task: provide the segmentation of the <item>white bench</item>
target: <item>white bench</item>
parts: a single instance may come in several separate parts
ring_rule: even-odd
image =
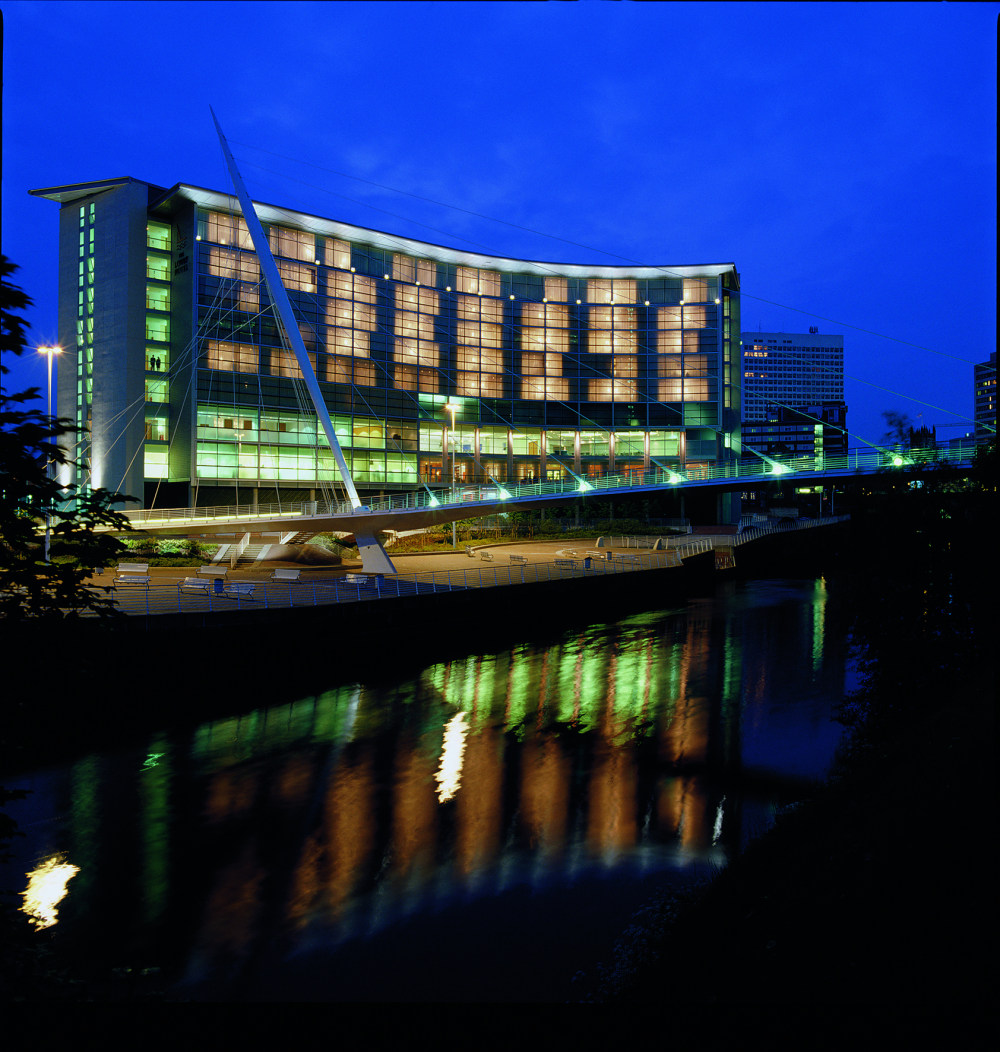
[[[143,585],[148,587],[150,580],[148,573],[149,565],[138,563],[118,563],[117,574],[113,582],[114,586],[123,585]]]
[[[517,554],[511,554],[509,557],[511,564],[527,564],[528,560],[526,556],[521,555]]]
[[[255,582],[228,582],[224,585],[223,594],[231,598],[245,597],[252,600],[255,587]]]
[[[178,585],[179,592],[196,592],[202,594],[208,595],[211,583],[207,580],[196,577],[185,577]]]
[[[297,581],[300,579],[301,569],[285,568],[276,568],[272,573],[269,579],[276,581]]]
[[[208,576],[225,578],[228,571],[228,567],[222,566],[217,566],[208,565],[201,566],[197,572],[199,576]]]
[[[489,551],[484,550],[480,552],[480,560],[483,561],[490,562],[494,561],[494,557],[493,553]]]
[[[471,546],[468,545],[464,547],[466,553],[469,558],[475,558],[475,549]]]

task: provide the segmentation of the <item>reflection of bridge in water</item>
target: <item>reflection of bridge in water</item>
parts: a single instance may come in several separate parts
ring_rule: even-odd
[[[807,457],[781,462],[768,458],[761,464],[732,463],[691,472],[657,469],[641,475],[631,474],[516,484],[460,485],[453,489],[399,494],[358,507],[349,502],[291,502],[263,505],[170,509],[145,509],[126,513],[136,529],[167,536],[264,534],[273,533],[301,540],[321,532],[356,535],[365,571],[394,573],[394,568],[378,542],[363,543],[381,533],[410,531],[459,520],[478,518],[499,512],[529,511],[590,496],[620,496],[669,491],[753,489],[780,480],[804,485],[871,476],[884,471],[936,465],[969,468],[976,447],[971,443],[959,447],[916,450],[901,453],[875,449],[854,451],[843,457]]]

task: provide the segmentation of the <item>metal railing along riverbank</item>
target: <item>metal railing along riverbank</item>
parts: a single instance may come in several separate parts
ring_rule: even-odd
[[[680,566],[683,558],[679,552],[664,552],[656,555],[616,555],[609,559],[592,556],[557,558],[550,561],[390,575],[351,574],[332,580],[283,582],[246,580],[225,582],[219,592],[210,586],[194,592],[186,591],[180,582],[113,588],[116,607],[126,614],[196,613],[256,609],[285,609],[295,607],[311,607],[437,593],[590,577]]]
[[[181,580],[160,584],[118,586],[112,590],[117,608],[127,614],[166,614],[311,607],[446,592],[527,584],[680,567],[684,559],[718,548],[731,548],[769,534],[844,522],[849,515],[797,522],[794,527],[772,528],[759,527],[736,535],[677,537],[667,550],[616,552],[606,549],[582,554],[569,550],[551,559],[473,566],[469,568],[388,575],[349,574],[331,580],[281,581],[249,579],[212,581],[206,580],[195,587]],[[507,555],[523,558],[516,551]]]

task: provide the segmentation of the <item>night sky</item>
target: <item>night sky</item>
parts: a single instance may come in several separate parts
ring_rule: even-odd
[[[169,188],[180,181],[226,191],[230,186],[208,109],[215,107],[252,195],[260,200],[436,243],[541,261],[659,265],[734,262],[741,275],[743,330],[843,333],[851,446],[883,437],[882,410],[901,410],[947,439],[972,429],[972,366],[995,348],[996,208],[996,33],[999,4],[697,3],[244,3],[15,2],[3,4],[3,252],[22,267],[17,280],[36,301],[29,318],[36,343],[56,341],[57,204],[27,197],[29,189],[129,175]],[[45,383],[44,361],[35,356],[6,379],[8,391]]]

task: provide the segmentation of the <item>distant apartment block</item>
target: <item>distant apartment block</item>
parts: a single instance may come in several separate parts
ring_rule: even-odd
[[[753,457],[752,449],[768,455],[789,456],[815,455],[840,456],[847,452],[846,420],[847,408],[844,400],[843,339],[842,335],[823,335],[813,326],[807,334],[775,332],[743,332],[742,338],[743,380],[742,396],[744,457]]]
[[[977,444],[985,444],[995,437],[996,421],[996,353],[993,352],[988,362],[974,364],[974,403],[975,439]]]

